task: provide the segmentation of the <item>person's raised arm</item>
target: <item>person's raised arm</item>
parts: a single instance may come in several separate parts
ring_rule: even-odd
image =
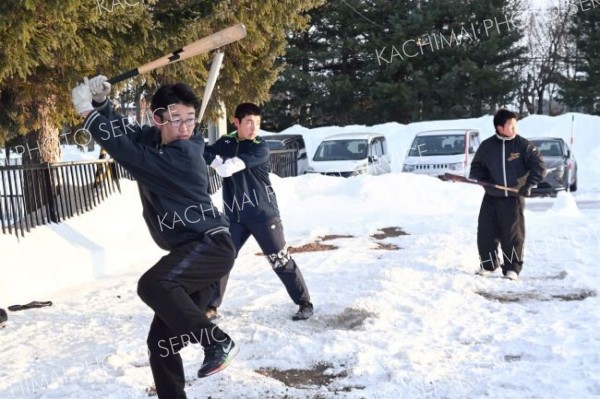
[[[92,93],[92,106],[102,115],[109,119],[111,126],[119,126],[123,131],[129,135],[130,139],[137,140],[141,127],[137,121],[133,122],[127,117],[114,110],[112,103],[108,96],[111,90],[111,85],[106,77],[102,75],[98,75],[93,78],[89,79],[89,86]]]
[[[144,150],[142,145],[132,140],[133,134],[137,134],[142,129],[138,126],[122,127],[119,123],[104,116],[92,106],[93,95],[87,78],[85,78],[83,83],[75,87],[72,91],[72,100],[77,112],[85,118],[83,129],[88,131],[96,140],[114,159],[123,164],[137,161],[142,162],[139,158]]]
[[[247,149],[243,152],[236,155],[244,163],[246,168],[250,169],[263,164],[269,162],[270,152],[268,145],[262,140],[255,139],[253,145],[247,147]]]

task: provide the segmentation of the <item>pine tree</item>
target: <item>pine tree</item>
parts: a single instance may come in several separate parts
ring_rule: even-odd
[[[90,8],[89,2],[78,0],[25,0],[17,2],[3,2],[0,6],[0,96],[0,135],[7,139],[23,134],[21,149],[23,165],[32,164],[58,162],[61,158],[59,142],[60,132],[64,125],[75,122],[69,91],[81,77],[94,73],[95,68],[102,65],[116,65],[120,62],[137,61],[142,54],[138,49],[125,50],[132,39],[138,40],[149,30],[145,23],[148,13],[144,6],[126,7],[120,4],[115,8],[113,3],[110,9]],[[39,174],[31,170],[24,170],[21,181],[27,212],[33,212],[42,204],[39,200],[48,201],[50,197],[39,191],[43,187],[51,187],[50,173]],[[51,220],[56,221],[56,215],[50,214]]]
[[[18,135],[27,135],[23,156],[23,163],[55,162],[60,160],[59,131],[65,123],[74,123],[75,118],[70,99],[70,90],[82,76],[91,75],[98,68],[104,66],[110,70],[116,70],[118,65],[138,62],[143,54],[143,47],[131,46],[132,41],[143,40],[149,29],[146,23],[149,15],[146,7],[141,5],[129,7],[118,5],[109,9],[90,7],[89,1],[75,0],[28,0],[16,2],[4,2],[0,7],[0,99],[2,106],[0,113],[0,135],[9,138]]]
[[[387,52],[389,64],[382,63],[378,81],[384,83],[370,85],[375,88],[374,94],[385,108],[385,97],[393,96],[398,99],[397,104],[410,107],[410,120],[461,118],[479,116],[492,111],[499,104],[509,104],[519,83],[514,68],[524,50],[516,44],[522,36],[520,27],[509,18],[518,6],[517,1],[431,0],[418,2],[408,2],[410,8],[400,12],[391,20],[395,50]],[[403,93],[393,94],[394,79],[390,79],[390,72],[397,81],[403,79]],[[408,117],[408,113],[397,109],[397,114]],[[382,93],[378,92],[379,86],[384,89]]]
[[[366,2],[345,0],[343,1],[331,1],[310,12],[311,26],[309,30],[297,34],[290,38],[285,55],[280,61],[285,68],[271,94],[271,100],[266,106],[266,112],[273,119],[273,128],[278,129],[298,122],[308,126],[320,126],[328,124],[346,124],[359,119],[368,100],[367,86],[363,80],[369,70],[367,63],[371,61],[365,56],[372,49],[365,35],[372,21],[364,18]],[[361,10],[355,9],[357,5]]]
[[[90,7],[90,0],[23,0],[0,3],[0,142],[22,135],[26,138],[21,146],[23,164],[58,162],[61,158],[59,136],[72,145],[74,135],[61,135],[60,130],[81,120],[75,113],[71,101],[71,89],[85,76],[91,77],[100,73],[110,77],[148,62],[200,38],[239,22],[247,24],[249,34],[243,41],[226,46],[227,58],[216,93],[217,100],[222,100],[230,111],[240,101],[263,102],[279,71],[274,65],[275,58],[283,53],[287,31],[301,28],[306,20],[300,14],[316,4],[316,0],[297,0],[289,2],[284,13],[278,1],[268,0],[259,5],[251,1],[222,1],[217,4],[208,0],[155,0],[139,1],[97,0],[96,7]],[[178,80],[188,83],[200,93],[206,80],[209,55],[205,54],[116,85],[114,91],[124,90],[122,101],[138,103],[152,94],[160,84]],[[39,197],[37,175],[26,171],[22,180],[27,209],[32,212],[39,204],[29,200]]]
[[[570,106],[579,109],[583,112],[593,114],[600,115],[600,13],[598,8],[592,8],[592,2],[578,2],[569,31],[574,39],[576,45],[575,60],[575,79],[569,82],[561,93],[565,102]]]
[[[155,17],[169,34],[163,36],[181,39],[169,43],[170,48],[177,48],[191,41],[237,23],[244,23],[248,32],[247,37],[226,47],[222,69],[207,110],[206,119],[214,119],[219,112],[217,104],[223,101],[228,115],[232,114],[237,104],[248,101],[261,104],[268,100],[270,89],[283,68],[275,62],[284,52],[288,36],[307,27],[307,18],[305,12],[319,4],[323,0],[300,0],[286,1],[284,10],[280,0],[266,0],[259,3],[250,0],[210,2],[211,7],[205,7],[203,13],[190,14],[190,10],[201,1],[195,0],[172,0],[167,2],[160,1],[161,7],[155,11]],[[143,91],[148,97],[161,83],[180,80],[190,84],[200,96],[203,91],[208,74],[211,57],[206,55],[193,58],[156,71],[149,78],[143,77],[137,81],[147,85],[148,90]]]
[[[301,29],[306,23],[303,13],[318,4],[320,0],[295,0],[286,2],[285,11],[278,0],[266,0],[259,4],[250,0],[230,0],[216,3],[208,0],[152,0],[140,1],[96,0],[93,8],[87,0],[25,0],[17,2],[0,2],[0,138],[9,139],[17,135],[27,135],[26,149],[23,160],[31,163],[56,161],[60,159],[58,143],[59,128],[79,122],[71,104],[70,89],[85,76],[92,77],[99,73],[110,77],[148,62],[186,44],[239,22],[246,24],[249,35],[241,41],[227,46],[224,66],[214,96],[225,103],[229,112],[241,101],[264,102],[268,97],[269,89],[281,70],[274,66],[275,58],[283,53],[286,41],[286,33]],[[129,100],[136,102],[142,97],[151,95],[160,84],[176,80],[188,83],[200,94],[206,80],[210,55],[206,54],[177,63],[120,84],[114,90],[129,90]]]
[[[320,125],[333,122],[340,124],[396,121],[405,123],[410,121],[478,116],[490,112],[500,104],[509,103],[515,94],[520,81],[513,70],[524,50],[517,45],[522,35],[520,27],[509,18],[519,6],[519,0],[464,1],[458,0],[345,0],[341,2],[330,2],[311,13],[311,27],[308,34],[291,40],[285,59],[287,67],[272,94],[273,101],[268,105],[272,112],[285,115],[291,113],[296,118],[278,118],[283,123],[310,123]],[[310,106],[310,119],[302,109]]]

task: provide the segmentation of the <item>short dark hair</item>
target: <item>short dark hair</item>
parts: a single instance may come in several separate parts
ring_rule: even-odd
[[[173,84],[166,84],[161,86],[156,92],[152,98],[151,103],[151,109],[153,113],[158,110],[161,110],[155,113],[162,118],[164,113],[168,110],[168,106],[174,104],[181,104],[192,107],[196,109],[200,108],[200,102],[198,98],[190,87],[183,83],[177,83]]]
[[[517,115],[513,112],[505,109],[499,109],[501,110],[497,111],[493,118],[494,130],[497,131],[496,128],[498,126],[504,126],[509,119],[517,119]]]
[[[252,103],[242,103],[237,106],[234,114],[234,118],[236,118],[241,121],[243,118],[249,115],[257,116],[261,116],[261,109],[256,104]]]

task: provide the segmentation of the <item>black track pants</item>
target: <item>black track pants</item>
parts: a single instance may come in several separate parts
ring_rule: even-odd
[[[206,235],[173,250],[145,273],[138,282],[138,295],[155,313],[147,339],[151,367],[159,399],[186,399],[184,388],[185,380],[181,357],[178,352],[189,343],[199,343],[203,346],[226,339],[227,335],[214,324],[207,319],[204,312],[213,290],[213,284],[229,272],[234,263],[235,253],[230,234],[226,230]]]
[[[500,266],[500,257],[503,257],[502,270],[504,274],[510,270],[520,273],[523,265],[523,252],[525,236],[524,201],[523,197],[497,197],[486,194],[483,198],[478,219],[477,242],[481,266],[487,270],[494,270]],[[498,244],[500,244],[501,254],[498,253]]]
[[[230,230],[235,248],[237,253],[251,235],[255,238],[262,251],[266,256],[274,270],[286,289],[293,302],[298,305],[301,303],[310,301],[310,296],[302,274],[296,264],[287,251],[281,219],[277,217],[262,223],[240,224],[232,221],[230,224]],[[217,283],[212,297],[209,302],[209,306],[220,307],[226,289],[228,278],[228,274]]]

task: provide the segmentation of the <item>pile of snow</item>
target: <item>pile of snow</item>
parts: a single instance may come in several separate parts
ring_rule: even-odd
[[[100,147],[96,144],[93,151],[88,151],[87,148],[82,150],[82,147],[74,145],[61,145],[62,162],[78,161],[87,160],[98,160],[100,152]]]
[[[597,136],[600,131],[600,117],[577,113],[570,113],[558,116],[533,115],[524,118],[518,122],[517,127],[519,134],[526,138],[541,137],[562,137],[570,146],[571,140],[571,133],[573,130],[573,152],[579,164],[578,178],[580,188],[586,192],[591,191],[595,192],[600,191],[600,149]],[[401,172],[404,159],[415,135],[421,131],[444,129],[475,129],[479,130],[482,140],[494,134],[493,123],[493,116],[484,116],[477,118],[441,121],[417,122],[406,125],[397,123],[388,123],[371,126],[361,126],[353,125],[342,127],[327,127],[310,129],[297,125],[284,130],[281,134],[299,134],[303,135],[307,148],[308,156],[311,160],[318,146],[325,137],[336,134],[364,132],[385,134],[390,152],[392,170]]]

